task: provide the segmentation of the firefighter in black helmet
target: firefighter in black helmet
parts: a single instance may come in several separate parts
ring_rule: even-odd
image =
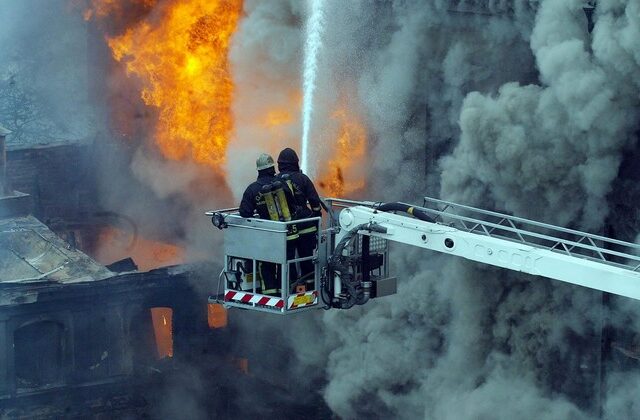
[[[295,218],[295,200],[288,186],[275,177],[275,164],[273,158],[269,155],[263,152],[256,161],[256,166],[258,173],[258,178],[246,188],[241,201],[239,209],[240,216],[247,218],[254,217],[256,211],[261,219],[281,221],[288,221]],[[258,269],[264,282],[263,294],[274,294],[280,289],[280,285],[275,264],[260,261]],[[291,225],[287,237],[287,259],[294,259],[295,249],[292,242],[298,239],[295,225]],[[297,274],[294,270],[290,275],[295,278]],[[296,270],[294,265],[290,269]]]
[[[313,183],[299,168],[299,160],[295,151],[290,148],[285,148],[280,153],[278,157],[278,167],[279,173],[277,177],[283,180],[293,191],[297,210],[296,219],[301,219],[321,216],[321,201]],[[317,243],[317,228],[315,223],[311,222],[298,224],[298,232],[299,238],[296,242],[296,247],[300,258],[312,256]],[[314,272],[314,266],[312,261],[308,260],[300,263],[301,273],[301,278],[306,278],[310,282],[314,280],[310,274]]]

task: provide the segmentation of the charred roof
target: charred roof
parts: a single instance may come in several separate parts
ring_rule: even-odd
[[[0,219],[0,285],[47,282],[52,283],[71,283],[88,282],[105,279],[114,275],[110,270],[99,264],[84,253],[74,249],[45,225],[32,216]]]

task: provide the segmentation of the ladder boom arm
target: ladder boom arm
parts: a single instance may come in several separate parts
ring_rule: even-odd
[[[391,213],[381,212],[366,206],[355,206],[343,210],[340,215],[341,228],[349,231],[363,224],[375,224],[382,228],[362,231],[362,234],[381,238],[460,257],[486,264],[545,277],[622,296],[640,300],[640,273],[631,269],[571,255],[526,243],[519,243],[512,240],[463,231],[448,226]]]

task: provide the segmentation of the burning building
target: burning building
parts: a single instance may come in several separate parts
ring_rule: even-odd
[[[265,341],[259,346],[251,342],[255,332],[250,326],[260,320],[228,317],[220,305],[207,305],[208,285],[217,272],[215,264],[172,264],[180,261],[180,248],[173,244],[141,237],[131,222],[102,210],[92,198],[96,193],[95,175],[90,169],[72,166],[71,161],[86,161],[95,144],[11,145],[3,151],[3,194],[0,198],[0,365],[0,416],[7,418],[112,417],[169,416],[188,413],[196,417],[206,417],[208,412],[222,418],[253,415],[258,412],[295,417],[300,413],[319,412],[326,409],[315,396],[315,408],[279,394],[291,394],[295,383],[280,375],[288,370],[274,355],[286,352],[282,344]],[[255,392],[287,402],[285,406],[271,407],[252,399]],[[0,145],[4,146],[6,130],[1,128]],[[17,185],[31,194],[15,191]]]
[[[58,205],[45,197],[47,193],[35,197],[14,191],[12,187],[29,177],[28,165],[37,166],[37,157],[47,156],[49,162],[61,157],[68,158],[69,153],[57,154],[40,147],[30,151],[9,151],[9,159],[5,160],[4,135],[2,131],[3,176],[3,194],[0,198],[0,353],[0,412],[3,417],[15,418],[40,417],[81,417],[103,413],[135,414],[145,410],[145,388],[158,383],[157,377],[174,361],[201,347],[193,340],[207,324],[195,322],[206,318],[206,312],[192,303],[198,299],[189,280],[190,270],[177,267],[140,273],[130,264],[121,275],[122,264],[106,268],[78,249],[73,230],[66,231],[66,241],[32,215],[34,209],[45,217],[60,219],[66,213],[60,209],[70,196],[58,196]],[[40,168],[42,178],[59,178],[60,174]],[[77,220],[77,214],[67,207],[65,221]]]
[[[2,268],[0,272],[2,295],[0,314],[3,345],[0,354],[2,377],[0,395],[0,410],[5,417],[58,416],[86,416],[101,413],[135,413],[146,408],[141,404],[144,387],[154,385],[154,378],[170,366],[169,360],[195,344],[191,341],[194,319],[202,319],[202,314],[193,313],[193,293],[187,281],[188,271],[166,270],[118,275],[74,249],[31,215],[1,219]]]
[[[4,343],[55,348],[40,362],[6,344],[0,352],[1,408],[25,417],[54,400],[60,402],[53,414],[101,412],[85,407],[127,407],[159,417],[178,407],[195,418],[253,408],[252,414],[278,416],[277,403],[293,412],[347,418],[382,416],[397,418],[510,418],[538,413],[540,418],[635,418],[640,381],[635,360],[640,316],[636,304],[564,285],[528,281],[522,277],[403,250],[392,261],[406,277],[397,295],[355,312],[316,314],[293,324],[230,311],[227,328],[208,330],[204,295],[215,286],[216,270],[196,268],[185,261],[219,261],[219,245],[202,210],[232,206],[253,176],[256,154],[299,146],[306,25],[311,10],[301,1],[56,0],[24,0],[2,10],[0,42],[5,53],[0,71],[0,121],[11,128],[5,176],[20,193],[2,201],[2,251],[13,274],[2,281],[1,331]],[[325,28],[318,53],[314,110],[310,128],[311,169],[324,194],[375,200],[416,202],[423,194],[637,242],[638,170],[638,4],[633,1],[401,0],[369,3],[320,0]],[[57,281],[11,282],[45,275],[66,261]],[[139,399],[125,400],[109,390],[127,385]],[[304,386],[313,389],[311,403],[296,391]],[[33,374],[30,367],[56,362],[60,364]],[[71,388],[78,404],[61,403]],[[14,117],[20,103],[26,105],[23,119]],[[108,340],[85,332],[107,330]],[[83,392],[101,395],[102,403]]]

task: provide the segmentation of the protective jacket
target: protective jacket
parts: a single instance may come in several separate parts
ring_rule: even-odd
[[[277,176],[289,185],[292,190],[297,206],[302,208],[303,214],[298,214],[298,219],[317,216],[321,216],[321,208],[320,199],[313,183],[308,176],[301,172],[297,163],[280,163],[279,168],[280,172]]]
[[[253,217],[256,211],[261,219],[275,220],[270,213],[265,193],[269,186],[279,186],[283,187],[286,202],[288,203],[287,209],[290,214],[287,220],[298,218],[295,212],[297,207],[294,196],[286,183],[275,177],[273,173],[260,171],[257,180],[249,185],[244,192],[239,209],[240,216],[247,218]],[[288,226],[287,240],[298,238],[297,227],[294,223]]]
[[[273,195],[274,187],[286,190],[286,200],[291,208],[295,208],[295,200],[292,193],[288,189],[286,185],[282,188],[284,183],[275,177],[275,171],[271,168],[267,168],[258,171],[258,176],[257,180],[249,185],[243,194],[239,209],[240,216],[247,218],[253,218],[256,211],[261,219],[272,220],[273,207],[274,199],[278,199]],[[258,265],[257,270],[263,283],[261,286],[261,293],[266,294],[279,294],[280,284],[279,275],[280,265],[268,262],[258,261]],[[294,224],[289,224],[287,230],[287,259],[293,259],[295,256],[295,241],[300,237],[297,233],[297,226]],[[290,274],[293,278],[297,277],[297,273],[294,267],[290,269]],[[271,210],[270,212],[268,201],[270,191],[271,193]],[[289,219],[296,215],[292,214]]]
[[[313,183],[299,168],[297,155],[293,149],[285,148],[278,157],[278,167],[280,172],[277,176],[292,189],[296,205],[296,220],[321,216],[321,201]],[[315,286],[315,266],[312,259],[317,243],[317,224],[313,222],[297,223],[297,231],[300,237],[294,242],[299,258],[305,258],[300,263],[300,281],[305,280],[306,290],[312,290]]]
[[[257,180],[249,185],[243,194],[239,209],[240,216],[247,218],[253,217],[256,210],[261,219],[270,219],[265,200],[261,192],[263,186],[270,184],[276,179],[275,176],[268,174],[259,174]]]

